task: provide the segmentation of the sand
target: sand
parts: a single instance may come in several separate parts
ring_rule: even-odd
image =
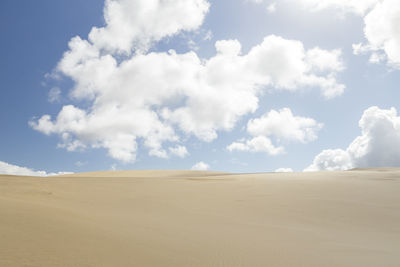
[[[235,174],[212,172],[178,171],[132,171],[87,173],[44,178],[32,177],[0,176],[0,266],[165,266],[389,266],[400,266],[400,169],[360,169],[345,172],[295,173]]]

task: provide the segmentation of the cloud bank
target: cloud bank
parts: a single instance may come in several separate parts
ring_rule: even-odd
[[[400,119],[395,108],[385,110],[374,106],[365,110],[359,122],[361,130],[361,135],[355,138],[346,150],[340,149],[331,149],[325,150],[315,157],[313,163],[304,171],[335,170],[345,170],[358,167],[400,167]]]
[[[47,135],[55,134],[60,136],[61,141],[59,147],[72,151],[90,148],[106,148],[110,157],[125,162],[134,162],[140,146],[147,149],[149,155],[164,158],[189,155],[185,148],[176,148],[188,136],[194,136],[206,142],[216,140],[219,131],[232,131],[240,118],[257,110],[259,99],[263,93],[287,90],[295,92],[303,88],[319,88],[324,98],[328,99],[341,95],[346,87],[337,81],[336,75],[344,69],[340,50],[324,50],[317,47],[307,50],[300,41],[286,39],[273,35],[268,36],[259,44],[251,48],[247,54],[242,54],[240,41],[236,40],[220,40],[215,43],[216,55],[204,60],[192,51],[180,54],[172,50],[164,52],[147,52],[151,45],[165,37],[171,37],[181,32],[199,29],[209,8],[209,3],[204,0],[163,1],[159,0],[107,0],[105,6],[104,13],[106,25],[100,28],[94,27],[86,40],[76,36],[69,43],[69,50],[65,52],[56,69],[56,73],[74,80],[74,86],[70,92],[71,103],[62,107],[57,116],[45,115],[30,122],[32,128]]]
[[[0,161],[0,174],[12,175],[31,176],[49,176],[65,174],[71,174],[71,172],[70,172],[47,173],[46,171],[36,171],[26,167],[22,167],[15,165],[10,164],[2,161]]]

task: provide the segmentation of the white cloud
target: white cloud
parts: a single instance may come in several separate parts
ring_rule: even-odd
[[[318,11],[324,9],[330,8],[337,9],[343,12],[350,12],[362,15],[364,14],[378,2],[381,0],[322,0],[324,1],[318,0],[297,0],[307,8],[313,11]]]
[[[367,44],[362,45],[358,44],[353,46],[355,54],[368,52],[372,52],[370,62],[377,63],[382,61],[386,58],[388,64],[395,68],[400,68],[400,29],[399,25],[400,17],[400,6],[398,0],[383,0],[375,6],[373,10],[364,17],[365,26],[364,31],[365,36],[368,41]]]
[[[191,169],[194,170],[202,170],[204,171],[209,169],[211,167],[208,164],[201,161],[199,162],[194,165],[193,165]]]
[[[172,126],[176,125],[187,134],[192,134],[206,141],[216,139],[218,130],[231,130],[241,116],[256,111],[258,104],[258,97],[263,86],[271,85],[278,90],[296,90],[303,86],[321,86],[325,95],[340,94],[344,86],[337,83],[332,77],[335,72],[331,58],[325,55],[328,51],[319,53],[329,59],[325,65],[314,58],[310,59],[300,42],[289,40],[274,36],[265,37],[263,44],[254,47],[246,56],[240,56],[240,43],[236,41],[220,41],[216,43],[218,54],[207,61],[201,61],[193,51],[185,54],[167,53],[152,53],[134,56],[127,59],[118,65],[112,55],[100,55],[96,49],[87,42],[77,37],[71,40],[70,49],[58,65],[58,70],[76,82],[71,94],[74,99],[86,99],[92,101],[91,108],[84,110],[72,105],[64,106],[54,122],[48,114],[30,124],[33,128],[47,134],[59,134],[63,141],[62,147],[72,150],[89,146],[107,148],[111,157],[127,162],[134,161],[137,148],[137,138],[144,138],[144,145],[150,149],[150,155],[166,157],[166,151],[161,147],[164,141],[179,141]],[[328,76],[321,76],[311,71],[317,67],[318,72],[330,70]],[[335,57],[339,57],[338,51],[332,51]]]
[[[327,150],[323,150],[320,154],[318,154],[315,158],[312,165],[311,165],[303,171],[315,171],[326,170],[331,171],[346,170],[350,169],[354,167],[350,155],[345,151],[341,149],[331,149]]]
[[[292,172],[294,171],[290,168],[279,168],[275,170],[275,172],[282,173],[287,173]]]
[[[372,63],[378,63],[386,61],[389,66],[400,69],[400,29],[399,25],[400,17],[400,6],[398,0],[327,0],[323,1],[317,0],[298,0],[305,6],[315,11],[330,8],[338,9],[344,12],[351,12],[362,16],[365,24],[364,29],[364,34],[367,41],[365,44],[359,43],[353,45],[353,51],[355,55],[362,54],[371,53],[369,61]]]
[[[206,0],[176,0],[172,1],[154,0],[106,0],[104,10],[105,26],[100,28],[94,27],[89,34],[89,40],[94,44],[97,49],[103,49],[110,52],[129,53],[133,50],[147,50],[152,43],[160,40],[165,37],[172,36],[182,31],[189,31],[197,29],[202,23],[204,18],[208,11],[210,3]]]
[[[298,41],[284,39],[278,36],[271,35],[266,37],[262,43],[252,48],[247,56],[248,60],[248,66],[254,79],[260,84],[272,85],[276,88],[286,90],[295,90],[302,86],[320,87],[325,98],[332,98],[342,94],[345,86],[337,83],[335,76],[338,72],[343,70],[343,64],[338,64],[336,69],[332,62],[332,57],[337,62],[341,62],[341,53],[337,50],[328,51],[316,48],[306,51],[302,43]]]
[[[186,147],[179,145],[178,145],[174,147],[169,147],[169,150],[172,155],[175,155],[181,158],[183,158],[187,156],[188,155],[189,155],[188,151],[187,151]]]
[[[382,167],[387,166],[400,167],[400,119],[395,108],[387,110],[373,106],[365,110],[359,124],[361,131],[361,135],[354,139],[346,150],[338,149],[333,149],[325,150],[315,157],[313,163],[304,171],[333,170],[344,170],[359,167]]]
[[[148,149],[149,155],[164,158],[168,158],[170,150],[163,147],[164,143],[180,143],[183,135],[193,135],[200,139],[208,142],[217,138],[219,131],[231,131],[241,117],[257,110],[259,98],[266,90],[273,91],[285,90],[296,91],[306,87],[320,88],[323,96],[328,99],[340,95],[346,87],[336,81],[336,74],[343,69],[340,52],[336,50],[329,51],[318,48],[306,50],[301,42],[272,35],[266,37],[261,44],[255,46],[246,54],[241,54],[241,43],[236,40],[221,40],[216,42],[216,55],[208,59],[202,59],[194,52],[179,54],[172,50],[165,52],[137,53],[121,56],[120,52],[130,50],[139,40],[143,44],[158,40],[160,36],[167,36],[199,26],[208,7],[208,3],[200,0],[160,1],[121,1],[106,1],[105,13],[107,24],[103,31],[93,30],[88,41],[77,37],[71,39],[68,50],[58,64],[56,72],[73,80],[74,86],[70,93],[71,100],[75,103],[64,106],[55,118],[45,115],[38,119],[30,122],[31,127],[47,135],[56,134],[62,139],[59,146],[71,151],[90,148],[106,148],[110,157],[126,162],[134,162],[140,145]],[[160,26],[164,18],[157,22],[151,22],[146,28],[145,34],[138,30],[142,26],[132,23],[140,19],[147,22],[148,18],[135,18],[138,11],[134,8],[145,9],[150,18],[155,14],[169,14],[173,19],[171,23],[184,23],[173,30],[164,29]],[[198,19],[183,22],[182,18],[183,14],[188,17],[194,16]],[[85,108],[77,106],[85,100]],[[127,40],[120,40],[120,36],[127,36]],[[172,12],[178,12],[176,20]],[[93,32],[98,32],[98,36],[94,37]]]
[[[61,91],[58,87],[54,87],[52,88],[51,88],[48,94],[48,100],[50,103],[59,102],[60,100]]]
[[[329,51],[321,49],[317,47],[307,51],[306,56],[306,60],[308,61],[309,65],[313,67],[314,71],[319,72],[335,72],[344,70],[345,67],[341,59],[342,53],[339,49]]]
[[[317,123],[314,119],[305,117],[295,116],[293,114],[289,108],[284,108],[278,111],[272,110],[259,118],[249,120],[247,127],[248,133],[253,136],[272,136],[279,140],[282,139],[306,143],[317,139],[317,132],[324,126],[320,123]]]
[[[278,147],[274,146],[269,138],[265,136],[259,136],[246,140],[240,140],[236,142],[234,142],[230,145],[226,147],[230,152],[235,151],[258,152],[266,152],[271,155],[277,155],[281,154],[285,152],[284,148],[280,146]]]
[[[246,140],[240,140],[231,144],[226,148],[230,151],[234,151],[267,152],[271,155],[276,155],[284,153],[284,147],[280,146],[277,147],[273,145],[270,138],[273,137],[277,142],[286,141],[294,141],[304,143],[310,142],[317,139],[317,134],[323,125],[310,118],[304,117],[294,116],[289,108],[284,108],[278,111],[272,110],[259,118],[249,120],[247,126],[247,131],[253,138]]]
[[[66,174],[71,174],[71,172],[48,173],[44,171],[36,171],[28,168],[10,164],[2,161],[0,161],[0,174],[13,175],[32,176],[48,176]]]

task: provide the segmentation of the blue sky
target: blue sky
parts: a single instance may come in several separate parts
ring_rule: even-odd
[[[0,50],[0,83],[1,93],[0,172],[41,175],[63,171],[77,172],[114,169],[207,169],[236,172],[252,172],[273,171],[282,168],[298,171],[309,170],[339,170],[357,167],[400,166],[400,119],[397,113],[399,109],[400,27],[395,26],[400,17],[400,9],[394,0],[375,0],[346,2],[339,0],[320,1],[308,0],[254,1],[246,0],[216,1],[198,0],[165,2],[156,0],[64,1],[5,1],[0,2],[0,32],[2,39]]]

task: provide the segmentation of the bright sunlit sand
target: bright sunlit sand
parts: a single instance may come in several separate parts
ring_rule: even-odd
[[[400,169],[362,169],[345,172],[289,173],[235,174],[200,171],[127,171],[85,173],[44,178],[11,176],[0,176],[0,266],[237,266],[400,266]]]

